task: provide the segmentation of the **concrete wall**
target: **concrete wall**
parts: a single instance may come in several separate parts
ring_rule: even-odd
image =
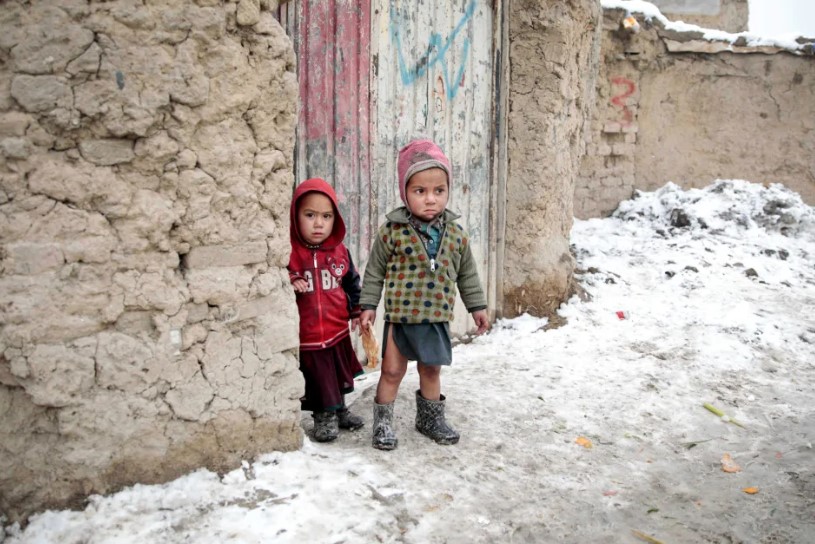
[[[288,253],[288,204],[291,192],[297,86],[291,43],[269,11],[277,3],[245,0],[238,2],[170,0],[146,3],[135,0],[100,2],[7,0],[0,10],[0,375],[0,512],[13,521],[42,508],[78,505],[88,494],[109,492],[129,483],[166,481],[201,466],[224,471],[261,452],[300,447],[299,408],[302,381],[297,362],[297,312],[285,269]]]
[[[525,312],[540,315],[550,314],[571,294],[574,264],[569,249],[569,235],[573,214],[573,198],[580,156],[583,152],[584,126],[592,110],[599,41],[600,3],[593,0],[515,0],[509,4],[509,73],[505,256],[503,260],[503,314],[510,316]]]
[[[649,0],[665,15],[671,20],[695,24],[707,28],[719,29],[734,33],[746,31],[748,27],[749,11],[748,0]]]
[[[685,187],[705,186],[717,178],[738,178],[760,183],[781,183],[800,193],[805,201],[815,205],[815,57],[767,47],[726,46],[738,52],[716,52],[722,45],[700,40],[695,34],[683,35],[641,22],[644,29],[637,34],[626,34],[618,29],[624,14],[621,10],[605,10],[602,59],[597,86],[597,113],[592,121],[591,140],[581,164],[575,199],[575,216],[584,218],[608,215],[636,189],[651,190],[671,181]]]

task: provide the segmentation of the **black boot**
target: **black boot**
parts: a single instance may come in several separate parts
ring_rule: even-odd
[[[445,419],[444,413],[445,409],[445,398],[443,394],[438,401],[427,400],[421,395],[420,390],[416,390],[416,403],[417,407],[416,420],[416,428],[420,433],[425,435],[432,439],[439,444],[445,445],[456,444],[459,440],[460,434],[449,426]]]
[[[338,417],[336,412],[313,412],[314,424],[314,437],[317,442],[327,442],[335,440],[338,436],[339,432],[338,423]]]
[[[353,431],[360,428],[365,424],[362,418],[350,412],[344,405],[341,409],[337,410],[338,424],[339,428]]]
[[[396,448],[398,443],[393,427],[394,402],[387,404],[379,404],[374,401],[374,414],[372,443],[374,448],[385,450],[392,450]]]

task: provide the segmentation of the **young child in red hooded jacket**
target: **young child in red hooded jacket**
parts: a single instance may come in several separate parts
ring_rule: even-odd
[[[300,319],[300,367],[305,379],[305,393],[301,400],[301,409],[312,412],[314,420],[314,438],[321,443],[336,439],[340,429],[356,430],[363,426],[363,420],[349,411],[345,405],[344,395],[354,390],[354,377],[362,374],[363,370],[350,341],[349,320],[354,331],[359,324],[360,277],[343,242],[346,232],[344,222],[338,211],[336,194],[331,186],[323,179],[315,178],[304,182],[296,188],[291,205],[291,254],[288,266],[290,280],[294,288]]]

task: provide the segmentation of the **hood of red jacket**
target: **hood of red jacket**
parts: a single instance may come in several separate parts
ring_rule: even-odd
[[[343,219],[338,210],[338,201],[337,196],[333,188],[324,180],[320,178],[311,178],[301,183],[295,190],[292,200],[290,211],[290,235],[292,247],[300,246],[305,247],[305,243],[301,237],[298,229],[296,216],[298,207],[298,202],[306,193],[313,192],[318,192],[323,194],[331,200],[335,215],[333,229],[330,235],[320,247],[327,249],[334,248],[344,240],[346,233],[346,228]]]

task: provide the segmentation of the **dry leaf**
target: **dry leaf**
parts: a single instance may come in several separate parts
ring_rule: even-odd
[[[759,488],[755,487],[747,487],[742,489],[743,492],[749,494],[756,494],[759,492]]]
[[[370,325],[366,328],[360,326],[360,334],[363,346],[368,362],[368,368],[376,368],[379,363],[379,346],[371,326]]]
[[[729,473],[736,473],[742,471],[741,467],[737,464],[735,462],[728,453],[724,453],[722,457],[721,462],[723,471]]]
[[[585,447],[583,448],[591,449],[593,446],[592,441],[587,438],[580,436],[574,441],[579,445]]]

